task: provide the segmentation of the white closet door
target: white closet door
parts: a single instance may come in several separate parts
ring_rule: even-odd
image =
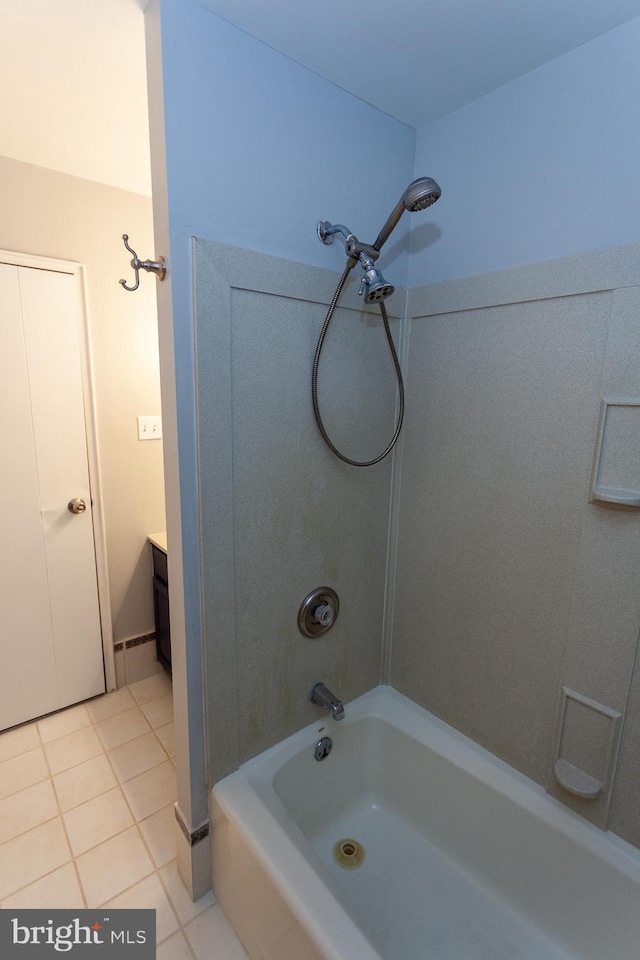
[[[49,605],[49,595],[35,450],[17,268],[0,264],[0,321],[2,332],[2,348],[0,352],[0,446],[2,466],[0,484],[0,730],[57,708],[58,701],[53,635]]]
[[[83,404],[83,387],[80,346],[80,307],[73,275],[0,264],[0,316],[6,347],[0,354],[0,440],[4,463],[0,483],[0,715],[0,730],[105,691]],[[75,497],[87,504],[84,513],[72,514],[66,506]]]

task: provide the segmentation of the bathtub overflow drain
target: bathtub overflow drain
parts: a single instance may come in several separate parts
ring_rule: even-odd
[[[333,847],[333,857],[337,864],[343,868],[349,870],[356,870],[362,865],[365,859],[365,851],[363,846],[357,841],[350,838],[346,838],[337,841]]]
[[[321,761],[328,757],[333,747],[333,742],[331,738],[326,735],[316,742],[314,754],[316,760]]]

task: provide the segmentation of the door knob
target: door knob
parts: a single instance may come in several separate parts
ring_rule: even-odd
[[[70,513],[76,514],[80,514],[86,511],[86,503],[83,499],[79,498],[75,498],[70,500],[67,506]]]

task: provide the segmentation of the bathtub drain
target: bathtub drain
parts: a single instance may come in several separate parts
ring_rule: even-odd
[[[363,846],[357,841],[350,838],[346,838],[337,841],[333,847],[333,855],[334,859],[339,866],[348,870],[356,870],[361,866],[365,859],[365,851]]]

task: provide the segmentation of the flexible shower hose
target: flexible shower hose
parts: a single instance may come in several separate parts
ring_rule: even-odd
[[[378,301],[383,321],[386,336],[396,373],[399,395],[399,410],[397,422],[393,437],[383,453],[368,461],[356,461],[342,454],[331,441],[324,426],[320,413],[317,394],[318,367],[324,341],[344,286],[351,270],[358,261],[352,256],[348,261],[344,271],[339,281],[334,295],[329,307],[319,338],[313,362],[312,377],[312,396],[315,419],[324,442],[337,457],[347,464],[358,467],[367,467],[376,464],[385,458],[391,451],[395,445],[401,430],[404,414],[404,387],[401,369],[389,325],[386,308],[383,301]]]

